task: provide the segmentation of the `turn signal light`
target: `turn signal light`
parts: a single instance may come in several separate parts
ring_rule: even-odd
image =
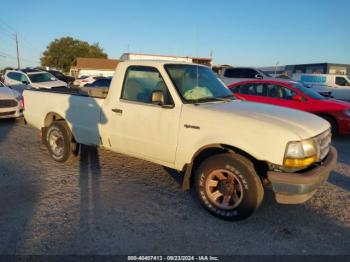
[[[301,159],[293,158],[286,158],[284,161],[284,165],[285,167],[296,168],[306,167],[312,164],[317,161],[317,156],[315,155],[313,156]]]

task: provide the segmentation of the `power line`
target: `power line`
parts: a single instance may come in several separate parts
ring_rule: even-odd
[[[0,22],[8,28],[7,30],[12,31],[14,34],[16,31],[16,29],[15,29],[3,20],[1,19],[0,18]]]
[[[0,27],[0,31],[1,29],[4,34],[2,34],[12,39],[13,40],[15,40],[14,35],[14,34],[9,32],[4,29],[4,27],[1,27],[1,24]]]
[[[16,46],[18,65],[20,64],[19,55],[19,37],[22,41],[20,42],[23,43],[29,48],[32,49],[36,49],[36,51],[38,51],[39,58],[41,56],[41,52],[37,47],[33,45],[25,38],[24,38],[22,34],[21,33],[18,37],[17,30],[13,27],[8,24],[8,23],[1,19],[0,20],[0,30],[1,28],[3,32],[6,33],[6,36],[15,41],[16,45]]]
[[[17,60],[17,57],[10,54],[6,53],[2,51],[0,51],[0,55],[5,56],[5,58],[11,58],[9,59]],[[35,63],[39,63],[39,61],[29,59],[25,58],[21,58],[21,61],[23,61]]]

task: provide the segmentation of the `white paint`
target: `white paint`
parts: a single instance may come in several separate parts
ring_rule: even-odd
[[[132,60],[130,61],[139,60],[143,60],[162,61],[166,61],[185,62],[192,63],[192,57],[188,57],[172,56],[155,55],[147,54],[139,54],[125,53],[119,58],[122,60]]]
[[[311,114],[300,111],[258,103],[253,103],[241,101],[204,103],[199,105],[183,104],[164,67],[165,62],[139,61],[125,61],[118,64],[108,95],[105,99],[44,92],[25,91],[24,95],[26,103],[25,117],[28,123],[39,129],[44,126],[46,116],[53,112],[58,114],[66,120],[78,143],[100,145],[113,151],[122,153],[180,170],[192,159],[196,152],[205,146],[216,144],[224,144],[241,149],[259,160],[282,165],[287,142],[311,138],[329,129],[329,123]],[[158,69],[167,86],[175,104],[174,108],[164,108],[156,105],[125,101],[120,98],[125,72],[130,65],[152,66]],[[185,125],[199,126],[199,129],[185,128]],[[120,109],[122,113],[113,112],[113,109]]]

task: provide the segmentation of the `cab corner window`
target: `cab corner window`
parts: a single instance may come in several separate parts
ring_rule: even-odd
[[[136,66],[132,66],[128,68],[124,82],[122,94],[121,98],[126,100],[138,102],[143,103],[152,104],[152,93],[155,91],[162,91],[164,96],[164,103],[167,105],[173,105],[174,103],[172,99],[165,83],[162,77],[157,69],[152,67]]]

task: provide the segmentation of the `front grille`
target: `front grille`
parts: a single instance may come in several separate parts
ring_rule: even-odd
[[[327,130],[327,131],[319,135],[315,138],[316,143],[317,142],[319,149],[319,160],[322,161],[328,154],[330,149],[331,143],[331,134],[330,130]]]
[[[3,116],[7,116],[14,115],[16,111],[12,111],[8,112],[2,112],[0,113],[0,117]]]
[[[0,108],[16,107],[18,104],[19,103],[15,100],[11,100],[10,99],[6,100],[0,100]]]

